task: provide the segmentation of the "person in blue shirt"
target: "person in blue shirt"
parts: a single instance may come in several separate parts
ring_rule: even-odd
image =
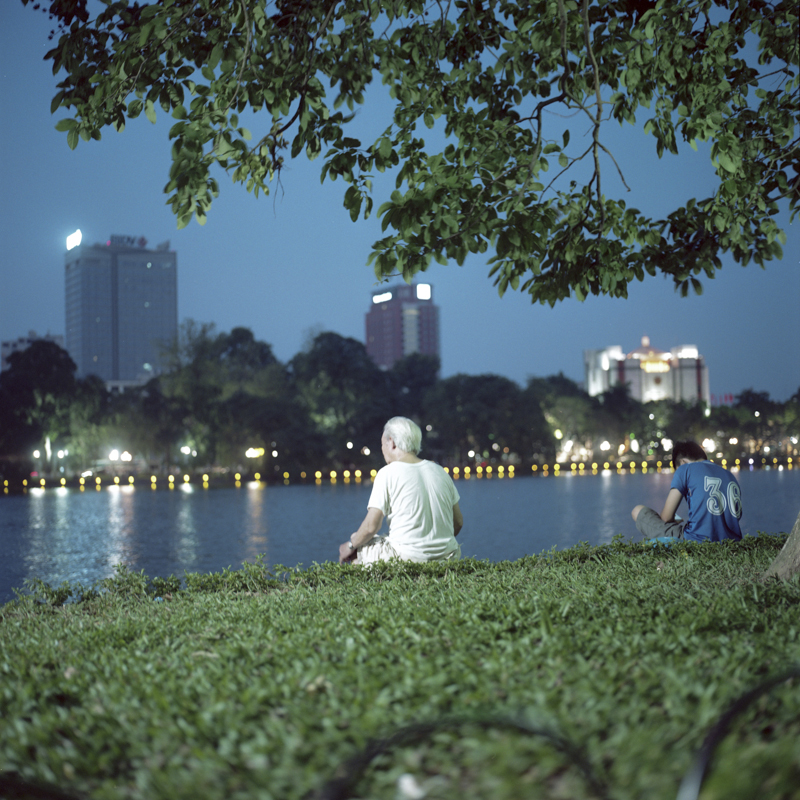
[[[693,440],[675,443],[672,458],[672,466],[675,471],[664,507],[660,515],[644,505],[637,505],[631,513],[638,530],[648,539],[667,537],[696,541],[720,541],[726,539],[740,540],[742,536],[739,522],[742,516],[741,490],[734,476],[726,469],[709,461],[703,448]],[[682,500],[686,500],[688,511],[685,521],[675,517]]]

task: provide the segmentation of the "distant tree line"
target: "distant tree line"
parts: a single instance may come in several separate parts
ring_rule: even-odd
[[[800,432],[800,390],[785,403],[773,401],[766,392],[744,390],[731,406],[714,407],[670,401],[638,403],[622,385],[594,398],[563,374],[530,378],[524,387],[501,375],[458,375],[440,379],[438,358],[414,353],[383,372],[370,360],[362,343],[331,332],[318,333],[286,364],[279,362],[268,345],[243,326],[221,334],[211,325],[187,321],[165,355],[165,371],[145,385],[122,393],[109,393],[99,377],[75,378],[76,366],[67,353],[52,342],[38,341],[9,357],[9,369],[0,374],[0,474],[5,479],[27,477],[33,472],[69,476],[84,471],[221,472],[238,470],[272,479],[320,470],[371,469],[382,465],[379,442],[384,422],[398,413],[413,418],[422,426],[424,455],[446,465],[506,464],[525,467],[558,461],[668,460],[672,441],[688,437],[704,443],[712,457],[782,460],[797,455]]]

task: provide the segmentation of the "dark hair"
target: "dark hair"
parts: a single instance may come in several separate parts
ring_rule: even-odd
[[[700,461],[707,460],[707,455],[701,446],[694,441],[688,440],[675,443],[672,454],[672,468],[676,470],[679,465],[680,460],[685,458],[691,461]]]

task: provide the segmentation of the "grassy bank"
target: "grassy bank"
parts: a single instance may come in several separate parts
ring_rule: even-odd
[[[353,767],[349,760],[370,741],[412,723],[449,722],[436,730],[416,729],[405,743],[379,756],[358,782],[355,797],[408,797],[575,798],[596,796],[575,763],[547,741],[502,720],[556,730],[585,753],[597,785],[613,798],[672,798],[708,730],[736,696],[800,659],[800,581],[760,584],[758,579],[786,537],[761,537],[722,545],[678,545],[668,550],[635,544],[587,547],[497,564],[467,560],[454,565],[380,565],[371,571],[334,565],[271,576],[258,564],[228,572],[153,583],[140,574],[122,572],[78,601],[56,606],[67,594],[38,586],[35,595],[0,608],[0,768],[99,798],[305,798]],[[800,683],[795,679],[762,698],[736,721],[720,749],[704,798],[796,798],[800,777]]]

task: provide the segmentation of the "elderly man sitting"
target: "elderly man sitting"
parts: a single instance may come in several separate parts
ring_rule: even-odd
[[[413,421],[404,417],[394,417],[386,423],[381,440],[381,446],[386,465],[376,475],[368,504],[368,511],[358,530],[339,549],[339,562],[366,564],[395,557],[416,562],[460,558],[460,546],[455,539],[464,524],[459,504],[459,495],[453,481],[440,465],[417,457],[421,447],[421,430]],[[382,525],[384,516],[388,517],[389,531],[387,536],[376,536]]]

